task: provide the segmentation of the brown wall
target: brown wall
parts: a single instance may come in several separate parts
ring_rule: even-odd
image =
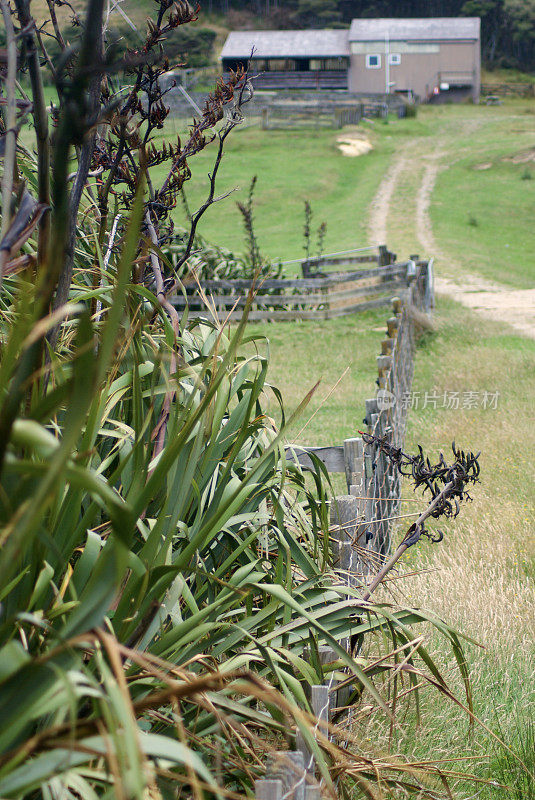
[[[390,81],[396,82],[391,91],[407,91],[411,90],[423,100],[427,99],[440,80],[449,82],[451,86],[468,83],[472,86],[472,94],[475,100],[479,98],[480,82],[480,51],[479,42],[457,42],[437,43],[437,47],[429,46],[428,50],[438,50],[438,52],[403,52],[411,46],[403,43],[389,42],[390,53],[400,52],[401,58],[401,65],[390,65]],[[381,66],[378,70],[366,68],[366,53],[352,53],[350,66],[349,87],[352,92],[384,93],[386,84],[385,67],[385,42],[378,42],[375,46],[368,43],[358,49],[366,49],[368,53],[376,53],[381,55]]]

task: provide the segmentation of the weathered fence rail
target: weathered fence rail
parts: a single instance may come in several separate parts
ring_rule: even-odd
[[[427,261],[411,261],[415,266],[415,273],[404,296],[393,298],[393,315],[387,320],[386,335],[381,344],[381,353],[377,357],[377,396],[366,401],[364,423],[368,428],[368,432],[380,436],[388,435],[390,442],[397,447],[402,447],[414,367],[415,328],[414,309],[429,313],[434,306],[433,260]],[[395,516],[400,498],[399,475],[385,455],[369,445],[365,447],[362,439],[353,437],[336,446],[293,446],[288,448],[289,457],[298,462],[305,468],[312,466],[311,454],[320,459],[329,472],[345,474],[348,490],[343,502],[352,506],[350,518],[358,521],[356,541],[366,532],[369,548],[382,555],[389,551],[392,520],[386,519]],[[365,498],[365,506],[361,501],[353,498]]]
[[[312,466],[311,453],[323,461],[329,472],[345,473],[349,493],[333,499],[331,506],[331,540],[335,567],[341,581],[353,586],[364,584],[371,569],[377,571],[377,564],[388,551],[393,527],[401,499],[400,475],[380,447],[365,443],[362,437],[352,437],[335,447],[287,447],[287,457],[299,462],[303,467]],[[393,315],[388,319],[384,338],[381,343],[381,354],[377,356],[377,391],[374,397],[365,401],[364,426],[377,437],[387,436],[389,443],[399,447],[403,446],[409,404],[406,400],[412,385],[417,321],[415,311],[430,313],[434,306],[433,261],[420,261],[417,256],[411,256],[415,271],[404,298],[392,298]],[[255,783],[256,800],[319,800],[320,786],[315,777],[314,760],[302,736],[297,733],[295,751],[273,753],[267,762],[265,778]],[[333,670],[327,685],[311,686],[311,709],[317,721],[314,729],[326,736],[330,735],[327,724],[335,708],[339,714],[347,703],[349,687],[338,689]],[[327,665],[338,660],[336,655],[329,647],[322,647],[319,652],[322,663]],[[346,640],[343,644],[347,649],[351,643]]]
[[[276,122],[276,109],[281,109],[281,116],[286,110],[291,118],[293,113],[292,109],[305,107],[304,113],[311,115],[314,108],[320,108],[330,117],[324,124],[339,126],[335,116],[337,110],[342,111],[342,124],[354,124],[356,117],[379,117],[389,112],[404,117],[408,103],[397,94],[354,93],[342,87],[329,84],[329,75],[324,73],[327,84],[319,87],[313,83],[303,83],[299,89],[282,89],[277,78],[271,91],[264,83],[262,92],[256,92],[253,98],[245,107],[245,113],[248,120],[261,121],[263,111],[273,109],[271,113],[272,121]],[[203,84],[215,82],[217,75],[211,68],[199,70],[182,70],[168,73],[160,79],[162,88],[167,90],[166,103],[170,108],[172,115],[177,118],[190,118],[193,112],[192,102],[202,109],[208,92],[196,91],[195,86],[200,80]],[[346,120],[343,113],[347,108],[350,112],[350,117]],[[184,94],[183,90],[187,91],[187,98]]]
[[[413,261],[395,262],[395,254],[389,252],[385,246],[381,246],[377,254],[371,255],[325,257],[316,259],[309,259],[302,262],[303,277],[291,279],[267,279],[255,285],[253,281],[244,279],[203,281],[200,288],[194,285],[185,288],[185,293],[172,298],[173,305],[181,310],[187,306],[191,317],[206,316],[206,306],[203,294],[207,294],[221,321],[239,319],[251,288],[255,289],[254,305],[248,316],[251,321],[276,321],[319,318],[328,319],[387,305],[392,295],[405,292],[414,278],[416,268]],[[376,264],[366,269],[353,269],[363,264]],[[336,267],[337,272],[328,272]]]
[[[488,95],[509,96],[514,96],[533,97],[535,94],[535,83],[525,82],[513,83],[503,84],[497,83],[481,84],[481,94],[484,96]]]
[[[345,107],[329,103],[321,103],[299,104],[291,103],[277,104],[273,103],[262,110],[261,122],[263,130],[303,127],[321,127],[340,128],[346,125],[358,125],[364,116],[364,106],[360,103]],[[373,116],[379,116],[381,105],[373,109]],[[388,111],[385,105],[385,115]]]
[[[326,127],[341,128],[346,125],[358,125],[363,118],[386,118],[390,111],[395,111],[400,119],[406,115],[406,105],[401,103],[394,108],[390,108],[388,103],[379,101],[368,101],[347,104],[327,102],[295,103],[286,102],[282,103],[272,103],[263,108],[261,114],[262,128],[266,130],[301,127]]]

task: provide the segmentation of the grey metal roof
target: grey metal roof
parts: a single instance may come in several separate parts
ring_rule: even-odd
[[[384,40],[387,36],[392,40],[416,40],[420,41],[445,40],[478,40],[480,32],[480,17],[443,17],[441,18],[395,18],[353,19],[350,29],[349,36],[349,41],[375,41]]]
[[[313,57],[330,57],[349,56],[348,30],[324,30],[244,31],[230,33],[227,38],[221,54],[221,58],[246,58],[250,56],[252,48],[255,48],[254,58]]]

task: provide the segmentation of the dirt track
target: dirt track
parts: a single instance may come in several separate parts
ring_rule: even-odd
[[[403,183],[411,176],[418,172],[419,185],[415,195],[414,215],[417,239],[424,253],[436,258],[436,291],[451,297],[486,317],[509,324],[519,333],[535,338],[535,289],[518,290],[487,281],[475,274],[467,273],[437,246],[433,232],[429,210],[437,175],[444,166],[447,153],[444,143],[435,141],[433,151],[428,151],[429,144],[420,138],[403,145],[383,179],[370,208],[369,228],[369,241],[381,243],[392,241],[389,235],[391,227],[404,222],[395,218],[401,214],[392,202],[396,192],[403,192]],[[455,266],[456,274],[463,274],[461,279],[453,278],[450,269]]]

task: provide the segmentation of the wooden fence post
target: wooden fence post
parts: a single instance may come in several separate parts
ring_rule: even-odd
[[[268,128],[268,115],[269,113],[267,108],[263,108],[261,114],[261,124],[262,130],[267,130]]]
[[[260,779],[255,781],[254,788],[256,800],[281,800],[282,797],[283,787],[282,781],[277,779]]]
[[[319,784],[315,783],[311,784],[307,784],[305,791],[305,800],[321,800],[321,793]]]
[[[382,355],[376,357],[378,369],[378,382],[379,388],[386,388],[387,376],[392,366],[393,360],[391,355]]]
[[[330,707],[329,686],[325,685],[313,685],[311,688],[311,703],[312,711],[316,720],[317,729],[321,731],[324,736],[328,736],[328,727]],[[304,740],[300,731],[298,731],[296,737],[296,745],[299,752],[302,753],[304,761],[304,767],[308,774],[314,775],[315,771],[315,761],[313,755]],[[331,649],[332,656],[337,659],[337,657]]]
[[[276,751],[276,752],[268,754],[266,762],[266,780],[279,780],[282,784],[283,796],[288,796],[289,800],[305,800],[306,773],[303,753],[295,751]]]
[[[381,341],[381,349],[382,355],[391,355],[395,344],[395,340],[391,338],[387,338]]]
[[[402,313],[402,302],[400,298],[396,296],[392,298],[392,304],[393,310],[395,315],[398,316]]]
[[[360,478],[360,473],[362,469],[363,449],[363,440],[357,437],[344,440],[344,457],[346,478],[348,489],[351,495],[351,486],[359,482]]]
[[[396,317],[392,317],[387,320],[387,330],[389,338],[396,339],[397,330],[399,325],[399,321]]]
[[[379,248],[378,266],[385,266],[390,263],[389,258],[389,253],[387,245],[380,245]]]
[[[356,575],[363,570],[359,558],[353,547],[353,542],[357,533],[357,517],[358,507],[356,498],[351,495],[344,495],[333,498],[330,509],[331,537],[335,566],[339,570],[343,572],[348,585],[353,586],[357,584]]]
[[[318,729],[322,731],[323,735],[328,737],[329,707],[330,709],[329,687],[324,685],[313,685],[311,688],[311,703],[314,714],[318,722]]]
[[[431,258],[427,263],[426,268],[425,283],[424,306],[426,313],[430,313],[435,307],[434,284],[434,258]]]

